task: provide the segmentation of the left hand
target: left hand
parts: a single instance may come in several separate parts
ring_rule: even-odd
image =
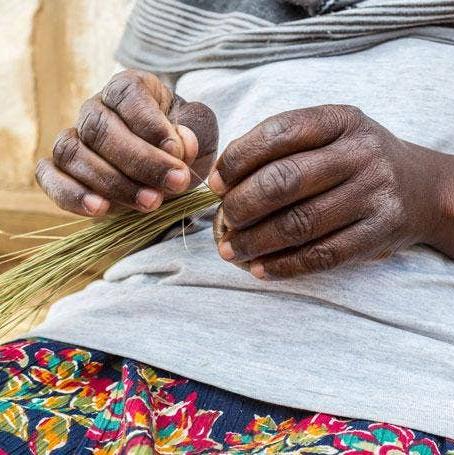
[[[211,173],[209,183],[212,189],[223,197],[223,205],[217,214],[215,222],[219,252],[223,258],[249,270],[255,277],[271,279],[294,277],[305,273],[326,270],[344,264],[387,257],[399,249],[418,243],[430,243],[438,237],[435,231],[440,223],[440,179],[448,158],[452,170],[452,157],[401,140],[355,107],[340,105],[326,105],[287,112],[271,117],[228,146]]]

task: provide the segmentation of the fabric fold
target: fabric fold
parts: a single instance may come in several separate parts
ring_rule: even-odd
[[[203,8],[194,1],[162,0],[139,0],[133,10],[117,53],[117,58],[123,65],[160,73],[180,74],[191,70],[222,67],[252,67],[260,64],[297,58],[339,55],[362,50],[384,42],[403,37],[412,37],[454,44],[454,0],[424,0],[416,2],[412,0],[340,0],[334,3],[317,0],[290,0],[314,13],[317,8],[338,8],[342,6],[356,6],[327,14],[305,17],[300,8],[295,8],[286,16],[292,19],[280,23],[278,11],[281,4],[275,0],[252,0],[246,5],[242,2],[236,11],[222,2],[212,2],[210,7]]]

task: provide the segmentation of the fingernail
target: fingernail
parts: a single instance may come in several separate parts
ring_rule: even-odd
[[[184,169],[174,169],[168,172],[165,182],[166,187],[170,190],[177,193],[185,190],[189,186],[190,180],[190,174],[188,168]]]
[[[161,205],[162,201],[162,194],[156,190],[148,189],[143,189],[138,192],[136,200],[137,204],[144,210],[149,211],[156,209]]]
[[[176,129],[178,133],[182,140],[184,147],[184,155],[181,159],[188,164],[192,164],[196,158],[198,154],[199,146],[198,140],[195,134],[192,130],[187,127],[183,125],[177,125]]]
[[[215,170],[210,176],[208,182],[208,183],[210,187],[215,193],[219,195],[223,195],[226,191],[227,190],[226,186],[223,181],[222,178],[217,170]]]
[[[252,262],[250,266],[250,273],[256,278],[260,279],[264,279],[265,277],[265,270],[263,264],[262,264],[258,262]]]
[[[221,256],[224,260],[230,261],[230,260],[234,259],[235,255],[235,251],[234,253],[230,240],[225,242],[221,242],[219,245],[219,252]]]
[[[90,215],[95,216],[99,216],[104,214],[108,211],[110,204],[107,200],[95,194],[87,194],[82,198],[82,203],[85,209]]]

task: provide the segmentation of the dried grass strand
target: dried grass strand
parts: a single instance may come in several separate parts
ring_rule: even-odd
[[[151,213],[128,212],[106,218],[65,237],[54,240],[40,246],[27,248],[0,256],[1,263],[21,260],[21,263],[0,275],[0,335],[6,335],[19,324],[33,315],[37,317],[42,308],[57,297],[79,286],[83,282],[87,282],[98,276],[108,267],[121,258],[146,246],[173,225],[218,203],[220,199],[211,190],[198,188],[166,203],[159,209]],[[15,236],[11,238],[37,238],[49,240],[54,239],[52,233],[62,228],[78,224],[88,220],[78,220],[70,223]],[[99,269],[96,273],[84,278],[87,273],[93,271],[97,265]]]

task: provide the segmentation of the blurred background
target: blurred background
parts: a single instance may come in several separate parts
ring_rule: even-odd
[[[1,98],[0,121],[0,231],[0,255],[36,244],[30,240],[10,240],[8,234],[23,233],[66,222],[73,217],[56,208],[41,192],[34,179],[34,167],[39,158],[50,155],[54,139],[59,130],[71,126],[77,117],[79,108],[83,101],[101,89],[115,70],[116,65],[113,56],[132,5],[132,0],[0,0],[0,88]],[[1,271],[12,264],[0,265]]]
[[[57,209],[41,193],[34,180],[34,167],[38,159],[51,153],[52,144],[59,130],[72,125],[82,102],[101,88],[107,81],[115,70],[113,55],[119,40],[131,6],[132,0],[0,0],[0,91],[1,95],[0,126],[0,229],[9,233],[27,232],[49,225],[61,223],[70,217]],[[20,241],[11,242],[5,235],[0,235],[0,254],[24,246]]]

